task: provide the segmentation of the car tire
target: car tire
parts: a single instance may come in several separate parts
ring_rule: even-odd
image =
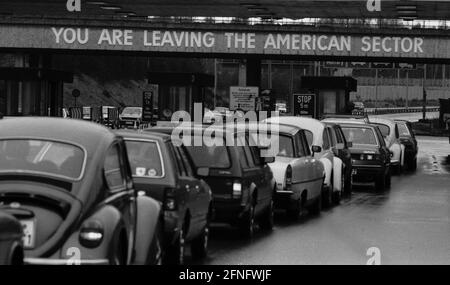
[[[198,260],[203,259],[207,256],[208,252],[209,234],[210,229],[209,226],[209,220],[203,229],[200,235],[192,241],[191,246],[192,258]]]
[[[333,191],[333,203],[337,205],[340,203],[342,195],[343,190],[345,187],[345,175],[343,171],[341,174],[341,190],[340,190],[336,192]]]
[[[121,242],[117,242],[117,246],[114,246],[114,248],[113,252],[110,253],[109,262],[110,265],[124,265],[126,261],[125,262],[126,258],[125,255],[126,255],[124,246]]]
[[[391,177],[392,177],[390,169],[388,169],[387,174],[385,179],[386,183],[385,181],[385,186],[388,188],[390,188],[391,184]]]
[[[253,203],[252,203],[249,208],[240,222],[239,231],[242,237],[251,239],[253,237],[254,233],[254,228],[255,220],[254,213],[255,215],[254,207]]]
[[[353,175],[350,173],[350,174],[346,181],[345,182],[344,190],[345,194],[346,195],[350,196],[353,190],[353,183],[352,179]]]
[[[310,208],[309,207],[310,214],[315,215],[319,215],[322,210],[322,194],[320,193],[319,197],[316,198],[316,200]]]
[[[185,252],[185,238],[184,227],[183,225],[174,244],[171,244],[168,248],[166,252],[165,260],[164,264],[178,265],[182,265],[184,264]]]
[[[411,159],[408,164],[408,167],[410,171],[416,171],[417,169],[417,158],[413,158],[415,159]]]
[[[294,200],[293,205],[294,203],[294,205],[286,210],[286,213],[289,218],[289,219],[296,220],[298,219],[301,213],[302,209],[301,203],[301,199],[297,199],[299,200]]]
[[[386,186],[386,174],[383,174],[378,176],[375,181],[375,188],[377,192],[381,192],[385,190]]]
[[[274,203],[272,198],[270,201],[270,203],[261,220],[260,225],[261,228],[267,231],[269,231],[273,230],[274,224]]]
[[[325,192],[325,196],[321,196],[323,197],[323,202],[322,200],[323,205],[327,208],[332,206],[333,198],[333,192],[334,186],[332,182],[328,188],[326,194]],[[329,181],[331,182],[331,180]]]

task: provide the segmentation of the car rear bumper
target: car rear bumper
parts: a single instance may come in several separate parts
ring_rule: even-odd
[[[92,259],[86,260],[88,259],[81,260],[63,259],[41,258],[25,258],[24,260],[24,264],[27,265],[109,265],[109,260],[107,259]]]
[[[235,199],[237,200],[232,199],[228,200],[216,201],[215,200],[214,205],[215,210],[213,222],[234,224],[239,221],[245,213],[248,208],[248,205],[241,205],[241,200]]]
[[[362,182],[373,181],[378,176],[383,174],[385,170],[385,167],[381,165],[368,164],[364,165],[365,164],[362,164],[358,165],[353,165],[353,181],[358,182]]]

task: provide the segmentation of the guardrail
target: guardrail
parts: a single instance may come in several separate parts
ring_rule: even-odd
[[[364,113],[368,115],[385,114],[406,113],[414,113],[421,112],[423,111],[423,107],[392,107],[390,108],[366,108],[364,109]],[[427,106],[426,108],[426,112],[439,112],[440,108],[439,106]]]

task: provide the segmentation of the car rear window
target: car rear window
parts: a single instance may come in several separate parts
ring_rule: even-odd
[[[159,178],[164,176],[163,168],[160,151],[156,142],[146,141],[140,141],[126,140],[126,144],[128,155],[129,160],[132,171],[134,177],[140,177]]]
[[[228,150],[226,146],[208,146],[202,145],[204,146],[188,146],[186,147],[192,160],[197,168],[202,167],[216,168],[220,169],[229,168],[231,165]]]
[[[390,132],[390,127],[384,124],[380,124],[376,123],[375,126],[376,124],[379,128],[383,136],[384,137],[385,137],[389,136]]]
[[[406,123],[397,123],[398,128],[400,136],[411,136],[411,135],[407,126]]]
[[[6,140],[0,140],[0,172],[40,173],[67,179],[72,180],[78,180],[82,178],[86,156],[85,151],[79,147],[71,144],[44,140],[26,139],[10,139]]]
[[[378,143],[374,132],[373,129],[369,128],[359,127],[342,127],[346,140],[353,143],[353,145],[378,145]]]

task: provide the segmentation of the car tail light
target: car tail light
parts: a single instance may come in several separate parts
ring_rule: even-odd
[[[177,210],[177,205],[178,207],[175,194],[176,190],[177,189],[171,188],[166,188],[165,190],[163,206],[163,209],[169,211],[173,211]]]
[[[233,184],[233,198],[240,198],[242,194],[242,184],[239,182],[235,181]]]
[[[79,236],[79,240],[80,244],[88,248],[94,248],[98,246],[99,246],[102,241],[104,232],[103,227],[103,226],[99,221],[95,220],[93,221],[86,221],[82,226],[80,230]]]
[[[292,186],[292,170],[291,166],[288,166],[286,171],[285,180],[285,186],[286,190],[291,190]]]

